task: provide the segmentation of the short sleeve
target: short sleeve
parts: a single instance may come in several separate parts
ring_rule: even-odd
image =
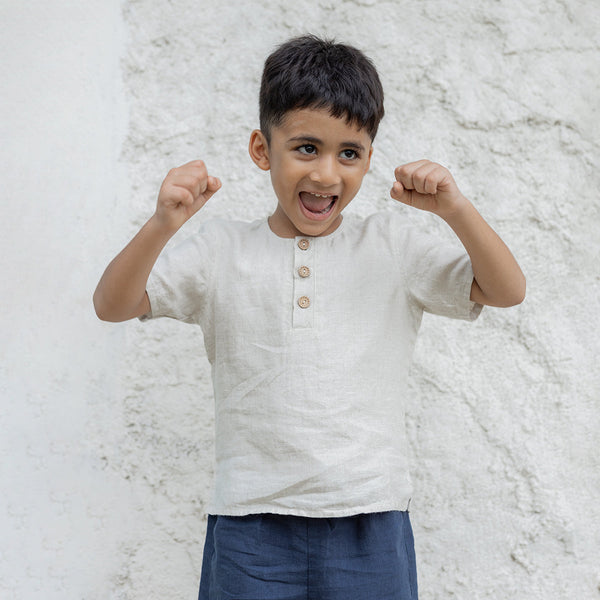
[[[146,289],[150,302],[151,310],[139,319],[143,321],[159,317],[168,317],[189,323],[199,323],[201,314],[205,307],[208,289],[211,281],[214,262],[211,257],[213,246],[208,239],[208,233],[204,227],[196,234],[161,254],[154,266],[148,280]]]
[[[401,237],[399,250],[405,272],[406,282],[411,299],[425,311],[434,314],[464,320],[475,320],[479,315],[483,306],[469,300],[473,279],[473,272],[469,256],[463,248],[411,229]]]

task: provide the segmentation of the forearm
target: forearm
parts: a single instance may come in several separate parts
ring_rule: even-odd
[[[444,217],[446,221],[460,239],[471,259],[475,282],[473,286],[471,296],[472,300],[488,305],[505,307],[519,304],[525,298],[525,278],[519,266],[509,249],[473,206],[471,202],[465,199],[458,210],[451,215]]]
[[[101,278],[93,296],[94,307],[99,318],[103,320],[116,322],[133,318],[145,313],[149,306],[146,296],[146,286],[149,275],[160,253],[170,238],[172,234],[159,225],[154,215],[142,228],[126,247],[118,254],[108,266]]]

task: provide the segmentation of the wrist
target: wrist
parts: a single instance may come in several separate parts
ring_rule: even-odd
[[[468,219],[476,210],[472,203],[467,198],[461,194],[452,204],[448,209],[438,215],[452,228]]]
[[[146,223],[145,227],[150,235],[158,241],[166,244],[174,234],[178,231],[180,227],[179,225],[170,223],[164,219],[156,212],[155,212]]]

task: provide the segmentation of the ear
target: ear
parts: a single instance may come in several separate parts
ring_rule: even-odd
[[[256,165],[261,169],[266,171],[270,170],[269,149],[267,141],[263,133],[259,130],[254,130],[251,134],[248,150],[251,158]]]

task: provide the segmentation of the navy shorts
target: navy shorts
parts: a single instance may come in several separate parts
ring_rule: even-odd
[[[209,515],[198,600],[417,600],[417,583],[413,536],[408,511],[392,511],[337,518],[315,518],[262,514],[234,517]]]

